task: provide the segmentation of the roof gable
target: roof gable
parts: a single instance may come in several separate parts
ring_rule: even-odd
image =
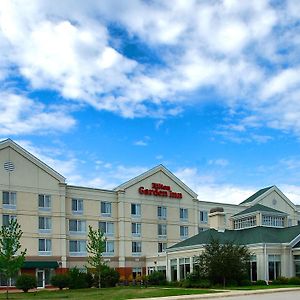
[[[241,201],[240,205],[252,202],[262,195],[274,186],[269,186],[271,187],[268,187],[261,189],[242,202]]]
[[[34,164],[39,167],[47,173],[62,183],[65,183],[65,177],[64,177],[56,171],[43,162],[39,159],[33,155],[16,143],[10,139],[7,139],[0,142],[0,150],[4,149],[9,147],[15,151],[19,154],[27,159]]]
[[[115,191],[124,190],[129,188],[134,185],[151,176],[159,172],[162,172],[190,195],[194,198],[197,198],[198,195],[193,191],[185,184],[171,172],[164,166],[163,165],[159,165],[155,167],[130,180],[114,188]]]
[[[256,212],[267,212],[277,214],[285,214],[285,215],[287,214],[283,212],[269,207],[265,206],[261,204],[256,204],[252,206],[232,216],[234,217],[248,214]]]

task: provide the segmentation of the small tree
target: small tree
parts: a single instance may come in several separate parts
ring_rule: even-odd
[[[250,254],[249,250],[246,246],[236,245],[231,242],[227,242],[221,245],[218,240],[212,240],[210,244],[205,245],[205,250],[196,260],[196,271],[200,277],[209,279],[212,283],[223,283],[224,288],[228,281],[234,281],[239,282],[247,276],[249,268]]]
[[[89,254],[88,260],[89,264],[95,268],[97,277],[98,277],[98,287],[101,288],[101,270],[103,263],[103,259],[102,255],[105,250],[105,244],[106,240],[104,234],[100,229],[96,230],[95,230],[90,226],[89,225],[89,229],[88,238],[89,238],[87,246],[87,250]]]
[[[5,277],[7,285],[7,290],[6,297],[8,300],[8,282],[9,278],[15,276],[22,266],[24,262],[25,258],[26,250],[20,252],[21,245],[20,240],[22,236],[23,232],[22,232],[21,228],[16,219],[15,220],[11,220],[7,226],[2,226],[0,232],[0,273]]]

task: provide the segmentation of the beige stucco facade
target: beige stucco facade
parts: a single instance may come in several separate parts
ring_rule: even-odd
[[[104,258],[110,266],[115,268],[124,276],[128,276],[133,273],[144,273],[155,269],[168,270],[171,253],[166,256],[165,249],[210,227],[209,216],[210,208],[222,206],[224,210],[223,228],[228,228],[232,226],[231,217],[247,208],[247,205],[234,205],[200,201],[197,194],[163,166],[160,165],[121,185],[113,190],[107,190],[68,185],[64,177],[12,141],[7,140],[0,143],[0,190],[2,197],[0,204],[1,222],[8,216],[16,216],[24,233],[22,239],[22,246],[27,249],[26,261],[54,261],[58,263],[58,269],[63,270],[76,266],[82,268],[87,265],[87,254],[85,248],[89,226],[97,228],[101,225],[107,229],[107,250],[104,254]],[[274,195],[279,191],[275,191],[263,199],[263,203],[268,206],[274,206],[274,196],[278,199],[276,203],[276,208],[287,213],[293,224],[297,224],[299,217],[296,207],[282,194]]]

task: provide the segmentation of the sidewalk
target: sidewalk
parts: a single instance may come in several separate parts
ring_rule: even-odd
[[[273,289],[251,290],[215,290],[221,292],[217,293],[208,294],[204,294],[194,295],[196,294],[190,295],[170,296],[164,297],[142,298],[130,299],[133,300],[191,300],[204,299],[223,298],[236,296],[249,295],[263,294],[276,293],[282,293],[292,291],[299,291],[299,297],[300,295],[300,287],[295,287],[297,288],[277,288]]]

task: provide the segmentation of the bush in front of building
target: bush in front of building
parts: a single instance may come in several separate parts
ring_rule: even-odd
[[[118,272],[114,269],[106,265],[103,265],[101,268],[101,287],[115,287],[118,282],[119,282],[120,276]],[[96,273],[94,276],[94,286],[97,287],[98,287],[98,276]]]
[[[262,286],[267,285],[267,282],[264,280],[258,280],[253,284],[257,286]]]
[[[300,285],[300,277],[293,277],[289,278],[289,284],[292,285]]]
[[[25,274],[21,274],[21,275],[17,277],[16,284],[16,288],[23,290],[23,292],[27,293],[29,289],[32,289],[37,287],[37,284],[36,277],[31,275]]]
[[[285,277],[279,277],[275,279],[274,279],[271,284],[274,285],[285,285],[289,284],[289,279]]]
[[[72,289],[77,289],[86,288],[88,287],[87,274],[87,273],[80,271],[77,267],[73,268],[68,271],[69,283],[69,288]]]
[[[55,287],[57,287],[61,290],[69,286],[69,278],[68,274],[59,274],[52,276],[51,280],[51,284]]]
[[[159,271],[155,271],[148,275],[148,281],[149,285],[166,285],[166,279],[164,273]]]

